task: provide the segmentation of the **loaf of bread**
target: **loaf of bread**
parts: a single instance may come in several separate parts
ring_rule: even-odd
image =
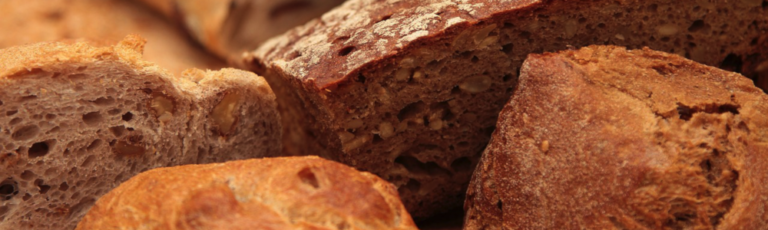
[[[497,1],[487,0],[403,0],[397,1],[351,0],[316,20],[273,39],[247,57],[244,63],[268,80],[278,96],[281,112],[286,124],[302,124],[297,127],[286,126],[286,145],[298,150],[304,145],[307,153],[321,153],[327,157],[376,174],[398,186],[405,204],[414,217],[422,217],[448,206],[459,206],[472,170],[493,131],[498,114],[515,89],[518,71],[526,55],[533,52],[551,51],[593,44],[618,44],[636,48],[644,46],[679,54],[710,65],[719,65],[725,60],[741,60],[756,53],[755,40],[768,32],[768,12],[762,1],[638,0],[617,1],[607,0],[574,1],[558,0]]]
[[[304,23],[318,16],[343,2],[343,0],[271,0],[267,1],[261,0],[140,0],[164,14],[168,17],[176,20],[185,26],[190,34],[212,52],[223,58],[240,58],[243,52],[257,48],[261,43],[274,36],[282,33],[296,26]]]
[[[224,66],[223,62],[214,56],[209,54],[188,38],[182,28],[174,26],[164,18],[141,4],[124,0],[0,0],[0,14],[2,18],[0,22],[0,31],[6,31],[0,38],[0,48],[4,48],[32,43],[57,41],[65,39],[79,39],[83,38],[107,44],[117,43],[129,34],[136,34],[145,38],[149,41],[146,46],[144,55],[145,59],[167,69],[173,74],[179,75],[188,68],[218,69]]]
[[[78,225],[77,229],[133,229],[156,230],[208,229],[322,229],[335,230],[374,229],[417,229],[399,199],[395,186],[369,173],[360,172],[341,164],[316,157],[286,157],[245,160],[216,164],[182,166],[150,170],[130,179],[98,200],[94,206]]]
[[[529,56],[523,65],[517,90],[500,114],[496,130],[473,177],[467,196],[465,229],[765,229],[768,224],[768,147],[768,97],[748,79],[738,74],[699,64],[679,56],[646,49],[632,50],[611,46],[592,46],[582,49]]]
[[[84,42],[72,43],[43,43],[0,50],[0,109],[0,229],[72,229],[96,199],[135,174],[153,168],[186,164],[216,162],[266,156],[281,150],[281,129],[274,96],[270,88],[263,79],[249,72],[227,69],[215,72],[196,70],[187,71],[183,78],[173,76],[157,66],[141,60],[141,50],[145,42],[137,36],[130,36],[115,46],[97,47]]]

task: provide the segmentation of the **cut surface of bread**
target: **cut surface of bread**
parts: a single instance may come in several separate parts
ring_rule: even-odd
[[[351,0],[316,20],[269,41],[245,59],[245,64],[268,80],[277,93],[284,119],[294,119],[284,124],[303,124],[298,127],[286,127],[286,142],[301,152],[300,146],[306,146],[304,154],[324,151],[321,155],[376,174],[398,186],[406,206],[416,218],[459,206],[472,171],[493,132],[497,115],[516,87],[519,69],[526,55],[533,52],[554,51],[594,44],[615,44],[636,48],[645,46],[682,55],[709,65],[737,63],[757,53],[758,38],[768,32],[768,3],[761,1],[640,0],[618,1],[515,0],[505,1],[477,0],[404,0],[399,1]]]
[[[344,0],[273,0],[269,1],[257,0],[140,0],[171,18],[176,19],[187,28],[188,32],[211,51],[226,59],[233,58],[241,58],[242,53],[256,48],[263,42],[272,37],[319,16],[334,7],[341,4]]]
[[[467,196],[465,229],[764,229],[768,224],[768,155],[768,97],[748,79],[738,74],[703,65],[676,55],[646,49],[632,50],[611,46],[591,46],[578,50],[530,55],[523,65],[518,88],[500,115],[496,131],[475,172]]]
[[[417,229],[401,202],[393,185],[369,173],[360,172],[342,164],[316,157],[285,157],[246,160],[215,164],[182,166],[150,170],[130,179],[100,199],[78,225],[77,229],[137,229],[154,230],[211,229],[326,229],[332,230],[375,229]]]
[[[94,202],[102,195],[137,173],[154,168],[184,164],[203,163],[267,156],[281,150],[279,117],[274,96],[266,82],[252,73],[230,69],[215,71],[190,70],[182,77],[175,77],[155,65],[141,60],[141,50],[145,42],[137,36],[130,36],[115,46],[97,47],[85,42],[69,43],[42,43],[0,50],[0,155],[0,229],[72,229]]]
[[[144,50],[144,58],[168,70],[173,74],[179,75],[188,68],[217,69],[224,67],[224,63],[219,59],[208,53],[187,36],[183,30],[170,23],[165,18],[140,4],[125,0],[2,0],[0,4],[0,15],[4,16],[0,23],[0,31],[14,31],[0,37],[0,48],[43,42],[50,42],[68,39],[78,39],[82,38],[107,44],[114,44],[130,34],[137,34],[149,40]]]

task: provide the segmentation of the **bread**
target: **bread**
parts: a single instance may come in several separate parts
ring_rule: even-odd
[[[269,1],[257,0],[140,0],[171,18],[176,20],[187,28],[191,35],[212,52],[223,58],[240,58],[243,52],[254,49],[269,38],[284,32],[296,26],[304,23],[318,16],[343,2],[343,0],[273,0]]]
[[[215,162],[265,156],[278,152],[281,148],[281,129],[274,96],[266,82],[252,73],[231,69],[212,71],[190,70],[182,77],[175,77],[157,66],[142,60],[140,53],[145,41],[135,36],[130,36],[115,46],[96,47],[84,42],[72,43],[43,43],[0,50],[0,89],[0,126],[0,229],[72,229],[97,198],[130,177],[147,169],[184,164]]]
[[[768,138],[768,97],[748,79],[738,74],[699,64],[679,56],[646,49],[632,50],[611,46],[591,46],[584,49],[532,55],[523,64],[517,90],[500,114],[496,130],[473,177],[467,196],[465,229],[764,229],[768,224],[768,147],[765,143]]]
[[[40,42],[50,42],[68,39],[85,39],[106,44],[115,44],[130,34],[136,34],[145,38],[149,41],[146,46],[144,56],[147,60],[157,64],[163,68],[168,69],[172,74],[179,75],[188,68],[217,69],[224,67],[224,63],[216,57],[209,54],[188,38],[182,28],[174,26],[166,19],[140,4],[124,0],[1,0],[0,5],[0,14],[4,16],[0,23],[0,31],[13,31],[0,37],[0,49],[9,47]]]
[[[371,174],[357,171],[345,165],[315,157],[284,157],[246,160],[215,164],[182,166],[150,170],[127,181],[100,199],[78,225],[77,229],[144,229],[148,230],[215,229],[410,229],[417,229],[397,196],[395,186]]]
[[[298,127],[286,126],[286,145],[311,153],[321,152],[316,148],[325,148],[324,156],[376,174],[398,186],[405,205],[414,217],[424,217],[450,206],[459,206],[472,170],[492,133],[498,113],[514,91],[520,66],[527,53],[558,50],[592,44],[617,44],[633,47],[648,46],[655,49],[680,54],[706,64],[718,65],[727,59],[740,60],[758,52],[753,41],[768,31],[768,13],[762,1],[701,1],[687,0],[575,1],[553,0],[502,1],[480,0],[403,0],[397,1],[351,0],[322,17],[267,42],[245,59],[245,65],[266,78],[277,93],[283,119],[294,119],[284,124],[303,124]],[[305,140],[316,139],[316,144]]]

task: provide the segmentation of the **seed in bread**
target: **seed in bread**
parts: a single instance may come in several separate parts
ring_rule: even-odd
[[[192,165],[154,169],[135,176],[101,198],[78,225],[78,229],[144,229],[148,230],[197,229],[329,229],[341,230],[364,229],[417,229],[401,202],[393,185],[369,173],[357,171],[345,165],[316,157],[283,157],[245,160],[214,164]]]
[[[252,73],[231,69],[216,71],[188,70],[183,77],[174,77],[153,64],[141,60],[141,52],[144,42],[141,38],[130,36],[115,46],[96,47],[84,42],[71,44],[59,43],[43,43],[0,50],[0,155],[0,229],[72,229],[93,203],[100,196],[137,173],[154,168],[184,164],[203,163],[267,156],[281,150],[279,117],[274,96],[266,82]]]
[[[593,44],[615,44],[637,48],[643,46],[683,55],[708,65],[719,65],[725,60],[741,60],[759,52],[753,41],[768,32],[768,13],[762,1],[637,0],[623,1],[602,0],[578,1],[552,0],[404,0],[398,1],[352,0],[313,21],[267,42],[245,60],[252,70],[266,78],[275,89],[286,124],[302,124],[298,126],[286,126],[286,145],[308,154],[319,154],[376,174],[398,186],[405,204],[414,217],[422,217],[459,205],[473,169],[493,131],[498,114],[516,87],[519,69],[526,55],[533,52],[553,51]]]
[[[768,148],[768,138],[768,97],[748,79],[738,74],[703,65],[678,56],[648,49],[632,50],[611,46],[591,46],[578,50],[530,55],[523,65],[518,88],[500,115],[496,131],[475,173],[467,195],[465,229],[764,229],[768,224]],[[540,147],[548,142],[548,149]]]

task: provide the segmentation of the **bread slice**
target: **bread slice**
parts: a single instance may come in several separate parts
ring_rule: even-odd
[[[0,50],[0,109],[0,229],[72,229],[94,202],[102,195],[137,173],[154,168],[184,164],[203,163],[268,156],[279,151],[281,130],[274,96],[266,82],[251,73],[230,69],[213,72],[196,70],[187,72],[184,78],[174,77],[153,64],[141,60],[141,50],[145,42],[137,36],[130,36],[115,46],[96,47],[84,42],[70,43],[43,43]]]
[[[296,119],[285,124],[302,123],[305,129],[285,127],[299,132],[286,132],[286,141],[304,140],[290,143],[293,147],[306,146],[307,153],[316,153],[318,148],[326,149],[325,156],[374,173],[398,186],[405,204],[415,217],[423,217],[451,206],[459,206],[471,173],[494,128],[498,113],[517,86],[517,74],[525,56],[533,52],[552,51],[593,44],[617,44],[632,47],[648,46],[655,49],[680,54],[706,64],[719,65],[725,60],[742,60],[757,52],[755,40],[768,32],[768,9],[763,1],[632,0],[626,1],[599,0],[595,1],[538,0],[520,1],[465,0],[405,0],[397,1],[351,0],[316,20],[269,41],[245,60],[252,70],[268,79],[278,96],[285,119]],[[305,140],[317,139],[317,144]]]
[[[185,0],[140,0],[181,24],[185,26],[190,34],[212,52],[226,59],[234,58],[240,60],[242,53],[256,48],[263,42],[272,37],[319,16],[344,2],[344,0],[273,0],[269,1],[253,0],[197,0],[193,1]]]
[[[345,165],[315,157],[285,157],[246,160],[215,164],[182,166],[150,170],[130,179],[100,199],[78,225],[76,229],[143,229],[147,230],[188,229],[332,229],[338,230],[369,229],[417,229],[398,197],[395,186],[369,173],[357,171]]]
[[[738,74],[699,64],[679,56],[646,49],[632,50],[611,46],[591,46],[584,49],[532,55],[523,64],[518,88],[500,115],[496,131],[475,173],[467,196],[465,229],[764,229],[768,224],[768,147],[765,143],[768,138],[768,97],[748,79]]]
[[[3,0],[0,3],[0,15],[4,16],[0,23],[0,31],[13,31],[13,34],[0,35],[0,48],[4,48],[40,42],[50,42],[68,39],[78,39],[83,38],[108,44],[117,43],[129,34],[137,34],[151,41],[144,49],[144,58],[148,61],[155,63],[175,75],[179,75],[188,68],[217,69],[224,67],[224,63],[216,57],[208,53],[187,36],[184,31],[140,3],[122,0]]]

